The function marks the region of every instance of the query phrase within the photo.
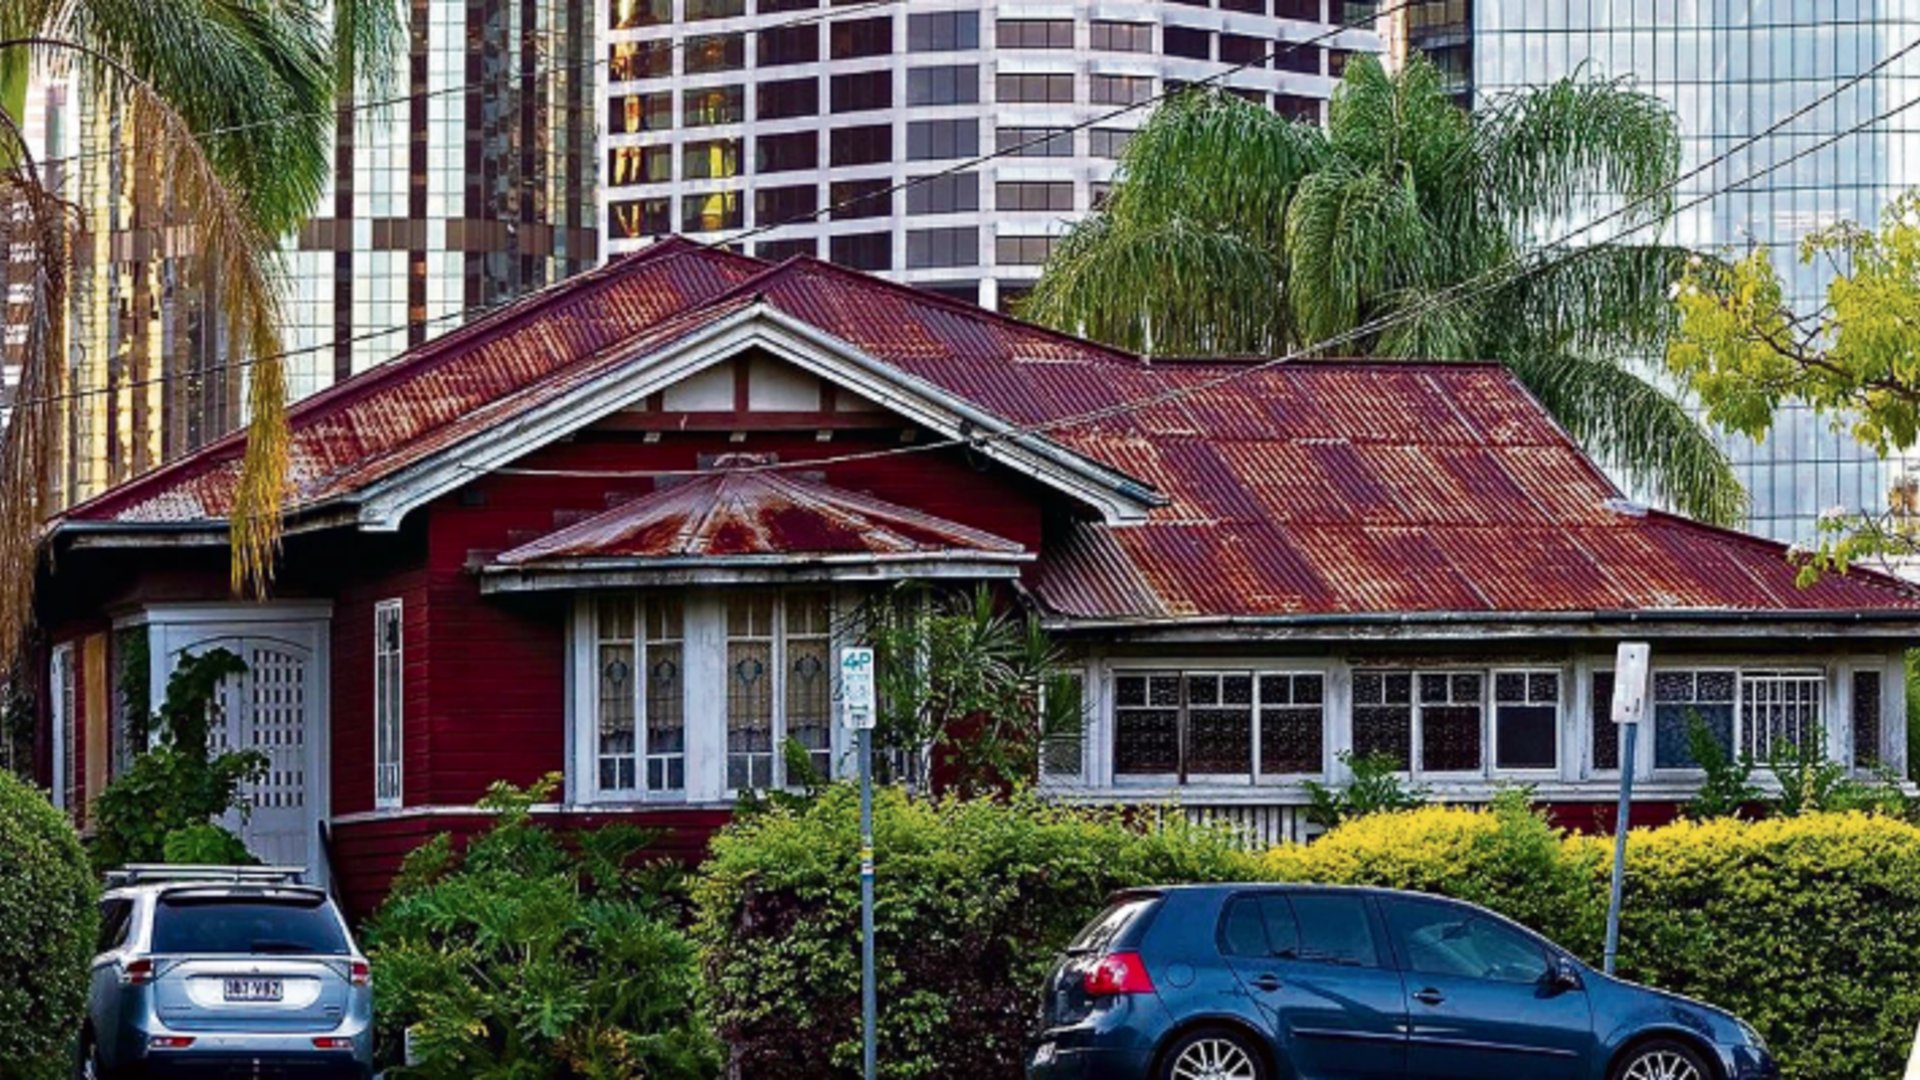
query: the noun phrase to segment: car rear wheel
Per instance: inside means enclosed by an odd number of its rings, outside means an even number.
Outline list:
[[[1263,1056],[1251,1040],[1240,1033],[1224,1028],[1208,1028],[1188,1033],[1175,1042],[1163,1057],[1158,1080],[1268,1080],[1268,1073]]]
[[[1697,1050],[1687,1044],[1671,1040],[1657,1040],[1640,1045],[1623,1057],[1613,1072],[1613,1080],[1714,1080],[1714,1072]]]

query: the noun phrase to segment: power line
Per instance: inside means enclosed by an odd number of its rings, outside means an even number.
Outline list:
[[[1214,85],[1236,74],[1266,63],[1295,49],[1314,46],[1346,32],[1364,27],[1372,19],[1355,19],[1300,41],[1286,42],[1264,56],[1237,63],[1203,79],[1150,96],[1066,128],[1048,128],[1048,133],[929,173],[918,175],[881,191],[855,196],[810,212],[698,244],[701,251],[729,247],[780,228],[815,221],[839,211],[1018,154],[1027,149],[1099,125],[1186,92]],[[221,371],[248,368],[267,361],[331,351],[336,347],[408,331],[414,326],[479,317],[519,301],[519,296],[493,304],[481,305],[415,322],[377,329],[261,357],[232,360],[187,371],[122,382],[112,387],[99,387],[15,402],[14,408],[124,392],[146,386],[203,378]],[[869,4],[832,10],[833,17],[902,0],[875,0]],[[1379,11],[1372,18],[1386,17],[1421,1],[1402,0],[1396,5]]]

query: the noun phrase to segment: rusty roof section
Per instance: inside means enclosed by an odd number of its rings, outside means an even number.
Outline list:
[[[496,557],[495,564],[512,567],[575,561],[642,563],[652,560],[712,560],[832,556],[846,561],[963,556],[978,560],[1023,561],[1032,557],[1022,545],[973,528],[863,494],[780,471],[750,469],[764,461],[745,454],[721,456],[712,472],[686,480],[535,540]]]

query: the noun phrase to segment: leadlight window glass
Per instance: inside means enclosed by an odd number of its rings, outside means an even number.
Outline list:
[[[1296,674],[1263,674],[1258,676],[1260,774],[1264,776],[1314,774],[1323,773],[1324,719],[1324,676],[1316,673]]]
[[[1620,769],[1621,736],[1619,726],[1613,721],[1611,704],[1614,692],[1615,678],[1611,671],[1598,671],[1593,673],[1591,680],[1591,699],[1590,703],[1592,768],[1596,771],[1611,771]]]
[[[1853,672],[1851,703],[1854,761],[1856,768],[1875,769],[1881,765],[1882,725],[1882,673],[1877,670],[1862,670]]]
[[[829,660],[831,603],[825,590],[751,590],[730,594],[726,606],[727,787],[734,790],[775,788],[787,784],[781,748],[789,737],[804,747],[816,769],[825,775],[831,768],[832,692]]]
[[[1762,673],[1748,672],[1741,677],[1740,750],[1764,764],[1777,754],[1792,753],[1796,748],[1809,747],[1821,752],[1824,678],[1816,674]]]
[[[685,790],[685,734],[682,631],[683,615],[680,599],[667,593],[649,597],[605,596],[596,604],[597,729],[595,747],[598,789],[604,793],[676,792]]]
[[[1730,754],[1733,749],[1738,676],[1731,670],[1656,670],[1653,675],[1655,768],[1668,769],[1697,767],[1689,745],[1688,732],[1691,719],[1696,718]]]
[[[1176,673],[1130,674],[1116,677],[1114,718],[1115,730],[1114,770],[1117,775],[1164,775],[1177,773],[1179,768],[1179,732],[1181,697],[1181,679]]]
[[[1185,772],[1191,775],[1245,775],[1252,772],[1253,678],[1249,673],[1190,675],[1186,677],[1187,717]]]
[[[1042,687],[1041,711],[1043,722],[1040,766],[1043,777],[1059,782],[1075,782],[1083,779],[1085,758],[1084,674],[1077,670],[1055,672]],[[967,302],[976,302],[977,294]]]
[[[1400,770],[1408,769],[1412,760],[1413,703],[1412,694],[1412,673],[1402,671],[1355,671],[1353,678],[1352,725],[1353,752],[1357,758],[1379,753],[1393,760]]]
[[[1555,671],[1501,671],[1494,674],[1495,702],[1494,722],[1495,768],[1503,770],[1552,770],[1558,767],[1560,676]]]
[[[400,599],[391,599],[376,604],[374,615],[374,660],[375,806],[380,809],[397,808],[402,805],[402,770],[403,748],[402,722],[403,648],[403,605]]]
[[[1478,673],[1423,672],[1418,677],[1419,700],[1420,764],[1422,772],[1476,772],[1483,767],[1482,737],[1483,723],[1484,677]]]

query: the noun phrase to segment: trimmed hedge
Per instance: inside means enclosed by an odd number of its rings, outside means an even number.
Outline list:
[[[1709,1001],[1740,1014],[1767,1038],[1789,1080],[1844,1080],[1900,1074],[1920,1019],[1920,829],[1899,820],[1856,814],[1815,814],[1754,823],[1728,819],[1635,831],[1630,840],[1619,971],[1624,977]],[[1600,958],[1613,847],[1610,838],[1560,834],[1513,800],[1484,811],[1437,807],[1370,817],[1339,828],[1308,847],[1273,849],[1262,862],[1270,878],[1419,889],[1477,902],[1533,927],[1597,964]]]
[[[0,1076],[13,1080],[51,1080],[71,1074],[73,1038],[81,1026],[97,922],[98,888],[75,830],[42,793],[0,769]]]
[[[1171,821],[1128,820],[1119,813],[1052,806],[1024,796],[1009,801],[909,800],[896,790],[875,795],[876,923],[880,1070],[889,1078],[1021,1078],[1023,1044],[1037,1011],[1042,980],[1055,954],[1116,889],[1145,883],[1247,879],[1258,867],[1225,833]],[[695,892],[710,1014],[741,1075],[760,1080],[802,1080],[857,1073],[859,1060],[858,814],[854,789],[841,784],[806,807],[777,806],[738,822],[718,837]]]

